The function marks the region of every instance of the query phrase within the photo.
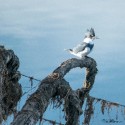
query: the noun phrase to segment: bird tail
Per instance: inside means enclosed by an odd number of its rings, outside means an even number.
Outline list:
[[[66,51],[70,53],[74,52],[73,51],[72,49],[64,49],[64,51]]]

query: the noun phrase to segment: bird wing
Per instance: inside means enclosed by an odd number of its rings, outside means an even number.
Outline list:
[[[87,48],[88,43],[82,42],[82,43],[77,45],[77,46],[73,48],[73,52],[76,53],[83,51],[85,48],[86,46]]]

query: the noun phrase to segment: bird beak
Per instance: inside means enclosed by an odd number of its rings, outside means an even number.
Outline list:
[[[94,35],[93,39],[101,39],[99,37],[95,36]]]
[[[99,37],[95,36],[95,39],[101,39]]]

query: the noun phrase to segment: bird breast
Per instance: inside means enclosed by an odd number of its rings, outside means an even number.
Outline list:
[[[91,51],[94,46],[94,44],[90,44],[90,42],[87,46],[88,49],[89,47]]]

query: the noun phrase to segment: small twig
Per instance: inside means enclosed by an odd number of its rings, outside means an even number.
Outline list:
[[[90,96],[90,98],[92,98],[98,101],[104,101],[111,104],[118,106],[125,107],[125,105],[120,104],[115,102],[113,102],[99,98],[94,97]]]
[[[64,125],[64,124],[51,120],[43,118],[42,117],[43,120],[48,122],[53,123],[60,125]]]
[[[41,82],[41,80],[35,78],[30,76],[25,75],[21,73],[20,72],[21,75],[30,79]]]

